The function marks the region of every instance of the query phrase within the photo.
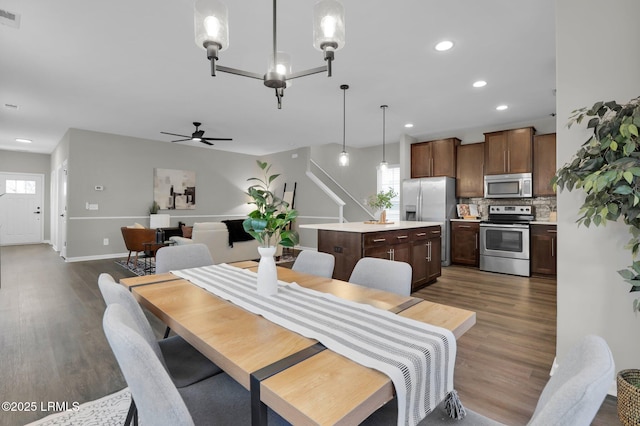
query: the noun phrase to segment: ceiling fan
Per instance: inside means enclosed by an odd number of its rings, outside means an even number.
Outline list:
[[[195,127],[195,132],[193,132],[191,136],[177,134],[166,132],[160,132],[163,134],[171,135],[181,137],[186,139],[181,139],[172,141],[170,142],[192,141],[201,142],[207,145],[215,145],[209,141],[213,140],[218,141],[231,141],[231,138],[220,138],[204,137],[204,130],[198,130],[201,123],[197,122],[192,122]]]

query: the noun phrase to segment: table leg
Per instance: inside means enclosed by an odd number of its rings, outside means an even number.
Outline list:
[[[262,426],[267,425],[267,406],[261,401],[260,392],[260,382],[284,370],[305,360],[326,349],[326,347],[320,343],[316,344],[291,355],[252,373],[250,377],[251,409],[251,414],[252,426]]]

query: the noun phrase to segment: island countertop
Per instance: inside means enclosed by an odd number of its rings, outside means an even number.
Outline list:
[[[310,224],[303,224],[299,225],[299,228],[306,229],[312,229],[344,232],[365,233],[409,229],[433,226],[443,226],[442,222],[407,221],[398,221],[390,224],[369,224],[362,222],[338,223]]]

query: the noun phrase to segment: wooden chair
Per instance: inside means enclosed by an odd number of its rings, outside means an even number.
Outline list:
[[[135,253],[135,265],[137,265],[138,257],[139,253],[145,251],[144,243],[155,242],[156,236],[156,230],[148,228],[135,228],[121,227],[121,230],[126,248],[129,252],[127,260],[127,264],[129,264],[132,253]]]

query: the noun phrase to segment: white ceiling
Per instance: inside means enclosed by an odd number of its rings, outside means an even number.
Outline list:
[[[191,135],[193,121],[200,121],[207,137],[234,137],[233,142],[218,142],[211,148],[259,155],[313,145],[342,142],[342,92],[338,86],[347,83],[347,146],[378,146],[382,139],[382,104],[388,104],[386,142],[396,142],[404,132],[422,141],[437,133],[455,135],[455,130],[484,127],[488,129],[544,118],[555,112],[555,0],[342,0],[346,13],[346,47],[336,53],[332,78],[319,74],[298,79],[285,92],[282,111],[277,109],[274,93],[257,80],[221,73],[211,78],[205,51],[195,45],[193,33],[193,0],[123,0],[101,1],[71,0],[0,0],[0,9],[21,15],[20,29],[0,24],[0,149],[50,153],[70,127],[168,142],[173,139],[160,131]],[[271,48],[271,2],[266,0],[226,0],[230,22],[230,48],[220,54],[219,64],[261,73],[265,72]],[[324,64],[322,53],[313,49],[311,21],[314,0],[280,0],[278,21],[279,49],[291,54],[295,72]],[[443,53],[432,48],[442,38],[455,41],[454,49]],[[470,86],[478,78],[489,82],[482,90]],[[15,143],[15,138],[33,139],[30,145]],[[509,104],[507,111],[495,111],[496,105]],[[18,110],[6,109],[5,104],[18,104]],[[412,129],[404,129],[405,122],[415,123]]]

